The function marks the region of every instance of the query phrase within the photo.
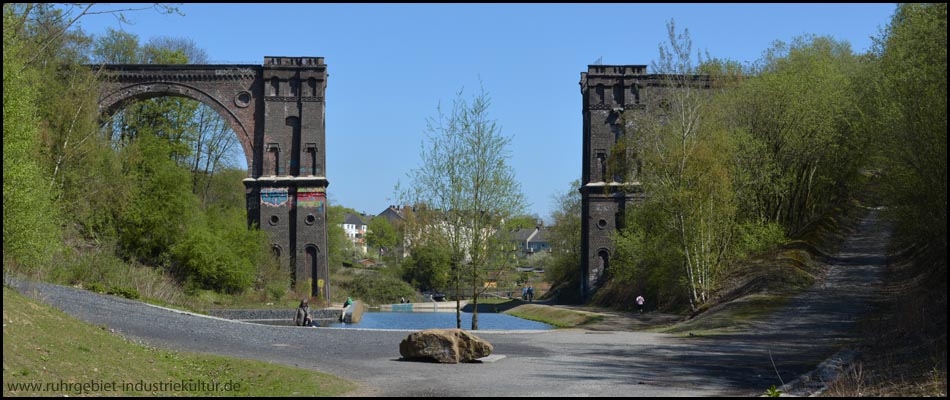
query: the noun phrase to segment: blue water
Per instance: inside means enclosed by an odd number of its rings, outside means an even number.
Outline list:
[[[456,312],[366,312],[359,323],[354,324],[334,323],[326,326],[339,328],[404,329],[417,330],[437,328],[457,328]],[[478,330],[549,330],[553,328],[551,325],[519,318],[505,314],[491,313],[478,313]],[[462,329],[471,329],[472,314],[462,312]]]

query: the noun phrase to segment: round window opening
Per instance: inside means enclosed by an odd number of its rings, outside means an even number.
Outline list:
[[[604,219],[600,219],[597,224],[597,226],[601,229],[602,229],[606,228],[607,224],[607,221]]]
[[[251,94],[245,91],[241,91],[235,98],[235,104],[240,107],[244,108],[248,106],[251,100]]]
[[[315,223],[316,219],[314,215],[310,214],[308,214],[305,219],[305,222],[307,225],[311,225]]]
[[[276,225],[279,221],[279,217],[275,215],[274,215],[270,217],[269,222],[272,225]]]

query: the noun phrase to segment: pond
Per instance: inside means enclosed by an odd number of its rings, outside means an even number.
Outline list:
[[[417,330],[439,328],[456,328],[456,312],[366,312],[359,323],[351,324],[336,322],[321,326],[340,328],[369,329],[392,329]],[[479,330],[547,330],[554,329],[551,325],[519,318],[505,314],[483,312],[478,314]],[[461,313],[463,329],[471,329],[472,313]]]

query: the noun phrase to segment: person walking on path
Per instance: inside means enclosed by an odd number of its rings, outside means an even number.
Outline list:
[[[642,295],[638,295],[636,299],[636,301],[639,311],[639,312],[641,315],[643,311],[643,307],[645,300]]]

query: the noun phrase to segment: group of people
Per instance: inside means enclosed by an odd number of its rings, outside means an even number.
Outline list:
[[[307,299],[302,299],[295,315],[294,321],[296,326],[310,326],[312,323],[312,318],[309,312],[309,305]],[[534,296],[534,287],[529,285],[522,288],[522,299],[526,301],[532,301]],[[642,295],[638,295],[635,300],[638,307],[639,313],[643,314],[643,308],[645,301],[644,297]],[[344,309],[353,303],[352,299],[348,297],[343,305]],[[400,303],[404,303],[408,302],[403,296]]]
[[[528,301],[532,301],[534,296],[534,287],[529,285],[522,288],[522,300]]]
[[[304,298],[301,301],[295,313],[294,322],[296,326],[311,326],[313,322],[310,314],[309,309],[308,299]],[[349,296],[344,303],[343,306],[344,309],[353,303],[353,301]]]

